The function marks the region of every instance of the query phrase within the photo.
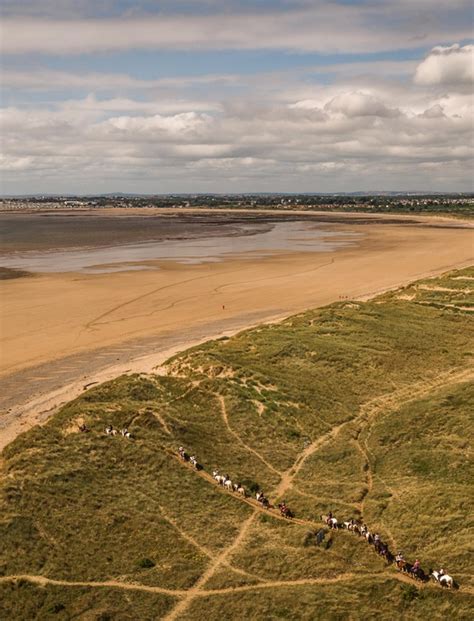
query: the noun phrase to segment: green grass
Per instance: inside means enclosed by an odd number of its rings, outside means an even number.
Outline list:
[[[38,587],[23,580],[16,583],[0,584],[0,618],[6,620],[21,619],[22,621],[45,620],[69,621],[74,618],[89,621],[151,621],[161,617],[172,607],[174,602],[173,598],[157,594],[124,591],[104,588],[98,589],[79,587],[72,588],[57,586]]]
[[[468,442],[474,408],[474,393],[464,373],[471,363],[474,332],[471,311],[473,268],[417,283],[369,302],[339,303],[188,350],[167,362],[168,376],[127,375],[91,389],[62,409],[45,424],[21,435],[3,450],[0,507],[0,576],[35,575],[68,582],[113,581],[171,590],[169,594],[104,587],[0,582],[0,619],[155,619],[163,617],[214,562],[215,567],[182,614],[181,619],[335,619],[400,618],[467,618],[474,585],[467,551],[472,540],[472,456]],[[393,547],[402,548],[407,558],[421,557],[424,568],[444,566],[461,584],[461,590],[449,593],[434,585],[423,588],[404,582],[356,536],[345,532],[328,534],[323,546],[305,545],[308,530],[320,528],[319,515],[331,509],[341,519],[359,515]],[[283,495],[292,509],[310,525],[283,522],[263,513],[254,517],[238,547],[220,560],[254,509],[226,493],[178,462],[174,454],[179,444],[196,454],[208,473],[216,466],[244,485],[263,488],[271,498],[282,472],[288,470],[311,443],[316,443]],[[104,435],[106,424],[129,428],[135,440]],[[91,433],[77,433],[78,421],[85,421]],[[225,423],[219,398],[223,398],[230,428]]]

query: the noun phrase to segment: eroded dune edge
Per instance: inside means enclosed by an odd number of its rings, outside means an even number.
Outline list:
[[[474,587],[468,555],[471,486],[468,414],[473,409],[472,324],[474,267],[420,281],[365,302],[346,300],[192,348],[169,359],[156,373],[123,376],[90,389],[56,413],[44,424],[21,434],[2,453],[0,617],[9,619],[44,618],[125,619],[338,618],[350,611],[353,618],[393,619],[394,611],[416,617],[469,619]],[[359,517],[395,552],[402,550],[407,559],[420,558],[424,569],[444,567],[457,580],[459,590],[445,590],[433,582],[418,583],[385,562],[363,538],[342,530],[330,532],[319,517],[331,511],[340,521]],[[288,521],[252,500],[259,487],[274,505],[284,499],[296,516]],[[246,489],[249,499],[217,485],[211,475],[215,468]],[[196,471],[176,456],[179,445],[196,456],[203,469]],[[104,433],[107,426],[130,431],[133,439]],[[318,547],[311,533],[326,529],[324,540]]]

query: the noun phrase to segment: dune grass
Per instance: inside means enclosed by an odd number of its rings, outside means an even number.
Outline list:
[[[128,375],[91,389],[61,409],[47,423],[20,436],[2,451],[0,515],[0,619],[160,619],[180,601],[185,602],[179,619],[298,619],[433,618],[467,618],[474,585],[468,555],[472,526],[472,455],[468,443],[474,399],[469,373],[474,333],[471,310],[474,268],[415,283],[371,301],[339,303],[196,347],[170,359],[166,375]],[[308,542],[308,533],[322,526],[318,516],[330,509],[341,519],[359,515],[393,547],[402,548],[408,559],[419,555],[425,568],[443,566],[458,579],[462,589],[453,593],[404,581],[356,536],[346,532],[328,533],[321,547]],[[223,491],[175,458],[178,445],[196,454],[208,473],[215,467],[250,489],[261,488],[275,500],[277,487],[297,516],[308,520],[306,525],[279,521]],[[1,576],[41,576],[70,583],[114,581],[118,587],[60,585],[1,580]],[[104,435],[106,424],[131,430],[134,440]],[[120,584],[142,585],[151,591],[124,590]],[[82,422],[91,430],[88,434],[77,431]]]

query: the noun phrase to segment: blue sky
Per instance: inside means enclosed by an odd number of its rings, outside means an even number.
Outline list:
[[[2,154],[0,158],[2,193],[59,192],[205,192],[393,190],[472,190],[472,14],[470,2],[458,0],[439,6],[428,0],[357,0],[161,1],[134,0],[2,0]]]

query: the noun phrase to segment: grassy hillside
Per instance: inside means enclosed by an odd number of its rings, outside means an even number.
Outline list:
[[[1,466],[0,535],[0,619],[83,619],[87,620],[184,619],[384,619],[472,619],[474,582],[468,556],[472,527],[472,450],[468,445],[474,402],[472,368],[474,268],[415,284],[368,302],[343,302],[200,346],[172,358],[158,375],[126,376],[92,389],[64,407],[45,424],[20,436],[3,451]],[[343,530],[328,534],[319,548],[307,535],[323,526],[318,516],[330,510],[340,519],[360,517],[396,551],[401,548],[409,560],[419,556],[425,569],[443,567],[457,579],[461,589],[449,592],[434,584],[418,584],[389,566],[362,539]],[[216,486],[208,475],[215,466],[248,489],[260,486],[273,502],[285,498],[298,518],[290,522]],[[175,457],[179,444],[197,455],[205,470],[199,474]],[[104,435],[106,424],[131,430],[134,440]],[[91,429],[88,434],[77,431],[83,422]]]

